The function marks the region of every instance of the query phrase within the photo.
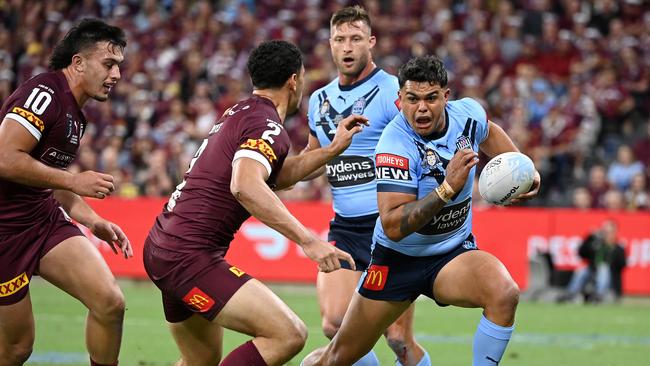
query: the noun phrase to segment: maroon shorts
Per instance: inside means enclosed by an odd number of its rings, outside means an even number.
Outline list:
[[[49,217],[31,228],[22,232],[7,234],[0,234],[0,306],[15,304],[24,298],[28,292],[28,284],[33,274],[37,272],[40,259],[58,244],[71,237],[83,235],[77,226],[72,223],[62,209],[56,208],[50,213]]]
[[[144,245],[143,257],[144,265],[148,275],[162,293],[162,301],[165,317],[168,322],[173,323],[184,321],[196,313],[210,321],[212,321],[234,294],[252,277],[226,261],[221,253],[212,253],[205,251],[198,251],[194,253],[179,253],[158,247],[148,236]]]

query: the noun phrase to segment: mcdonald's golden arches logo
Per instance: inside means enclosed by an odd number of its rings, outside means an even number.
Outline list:
[[[388,277],[389,267],[387,266],[376,265],[372,264],[368,269],[365,276],[363,287],[369,290],[379,291],[383,289]]]
[[[198,287],[193,287],[183,298],[184,302],[195,310],[199,312],[207,312],[216,302],[208,295],[199,289]]]

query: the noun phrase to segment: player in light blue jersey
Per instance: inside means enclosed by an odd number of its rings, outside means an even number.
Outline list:
[[[486,112],[477,102],[468,98],[448,102],[447,73],[441,61],[436,56],[415,57],[400,68],[399,75],[401,113],[385,128],[376,150],[378,204],[380,217],[376,225],[371,263],[361,280],[339,331],[328,346],[315,351],[304,360],[303,365],[346,365],[352,363],[368,351],[384,331],[385,327],[399,317],[420,294],[428,296],[442,306],[479,307],[484,310],[473,341],[473,366],[498,365],[512,333],[519,292],[517,286],[502,263],[489,253],[478,250],[471,232],[471,193],[479,149],[491,157],[505,152],[518,150],[503,130],[487,119]],[[517,199],[531,199],[539,190],[540,178],[537,172],[532,190]]]
[[[366,116],[371,124],[354,137],[352,143],[341,155],[330,161],[320,173],[326,172],[332,191],[335,216],[330,225],[328,240],[334,242],[336,247],[349,253],[356,263],[357,271],[350,270],[343,261],[341,266],[347,269],[326,274],[318,273],[317,284],[324,333],[330,339],[336,334],[363,270],[369,265],[373,231],[378,215],[374,159],[374,150],[384,128],[399,112],[396,104],[399,87],[397,78],[380,69],[373,63],[371,50],[376,40],[371,34],[370,18],[363,8],[356,6],[341,9],[332,15],[330,45],[333,59],[338,71],[338,77],[324,87],[315,91],[310,97],[308,114],[311,133],[307,150],[329,145],[333,138],[339,121],[351,114]],[[413,310],[412,306],[386,333],[387,342],[397,355],[398,365],[425,366],[430,364],[428,355],[415,341],[412,330]],[[376,356],[371,352],[354,365],[379,365]]]

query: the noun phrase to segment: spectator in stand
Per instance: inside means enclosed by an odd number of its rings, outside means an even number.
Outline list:
[[[645,130],[644,136],[636,141],[633,146],[633,151],[636,159],[643,163],[646,169],[645,173],[647,178],[650,178],[650,119],[645,120]]]
[[[606,168],[602,165],[595,165],[590,168],[589,174],[589,179],[586,187],[590,194],[593,208],[602,208],[605,206],[605,202],[604,198],[605,194],[610,188],[609,184],[606,177]]]
[[[592,205],[592,198],[588,190],[584,187],[576,187],[573,192],[573,207],[577,208],[581,210],[587,210],[591,209]]]
[[[643,164],[635,159],[631,148],[627,145],[621,145],[618,149],[616,161],[609,166],[608,173],[608,179],[611,185],[621,191],[627,190],[631,183],[633,177],[637,174],[645,172]]]
[[[626,207],[625,199],[622,192],[615,188],[611,188],[611,189],[607,191],[603,197],[603,208],[610,211],[617,211],[624,210]]]
[[[646,176],[642,173],[638,173],[633,176],[630,186],[625,192],[625,199],[627,203],[627,208],[630,210],[635,210],[646,209],[650,208],[650,198],[648,189]]]
[[[515,132],[522,148],[543,147],[530,132],[551,112],[546,100],[555,100],[578,130],[573,143],[565,154],[573,165],[570,187],[585,185],[590,165],[603,163],[606,170],[622,142],[635,147],[636,157],[645,165],[650,180],[650,141],[637,152],[635,133],[650,128],[650,36],[650,2],[602,0],[522,1],[386,1],[365,2],[376,24],[378,40],[373,56],[378,66],[389,72],[412,56],[428,50],[442,58],[450,73],[451,99],[467,94],[484,100],[487,114],[506,129]],[[54,43],[82,16],[97,16],[124,28],[133,40],[119,87],[112,91],[111,102],[84,106],[84,113],[94,124],[84,135],[89,150],[99,157],[107,136],[116,131],[121,140],[118,164],[145,192],[141,177],[150,169],[133,146],[145,139],[152,141],[149,152],[159,148],[167,150],[172,182],[177,183],[205,134],[200,116],[207,110],[219,114],[245,96],[250,87],[245,78],[245,62],[251,49],[266,38],[295,39],[305,56],[307,94],[323,86],[336,74],[322,41],[328,38],[328,15],[340,6],[338,2],[298,1],[289,2],[267,1],[76,1],[51,0],[46,2],[6,1],[0,13],[0,103],[19,83],[43,70]],[[286,129],[298,150],[304,146],[305,119],[287,120]],[[572,194],[561,190],[560,196],[542,191],[534,204],[570,206]],[[302,189],[300,194],[282,193],[288,199],[328,199],[319,189]],[[537,94],[535,90],[545,89],[540,103],[525,104]],[[534,80],[541,80],[545,87],[531,86]]]

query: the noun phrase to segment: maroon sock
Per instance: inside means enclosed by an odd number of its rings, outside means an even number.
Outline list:
[[[262,357],[252,341],[248,341],[237,348],[228,354],[226,358],[220,363],[220,366],[239,366],[243,365],[252,366],[268,366]]]
[[[96,362],[90,358],[90,366],[118,366],[118,362],[117,362],[110,364],[101,364]]]

